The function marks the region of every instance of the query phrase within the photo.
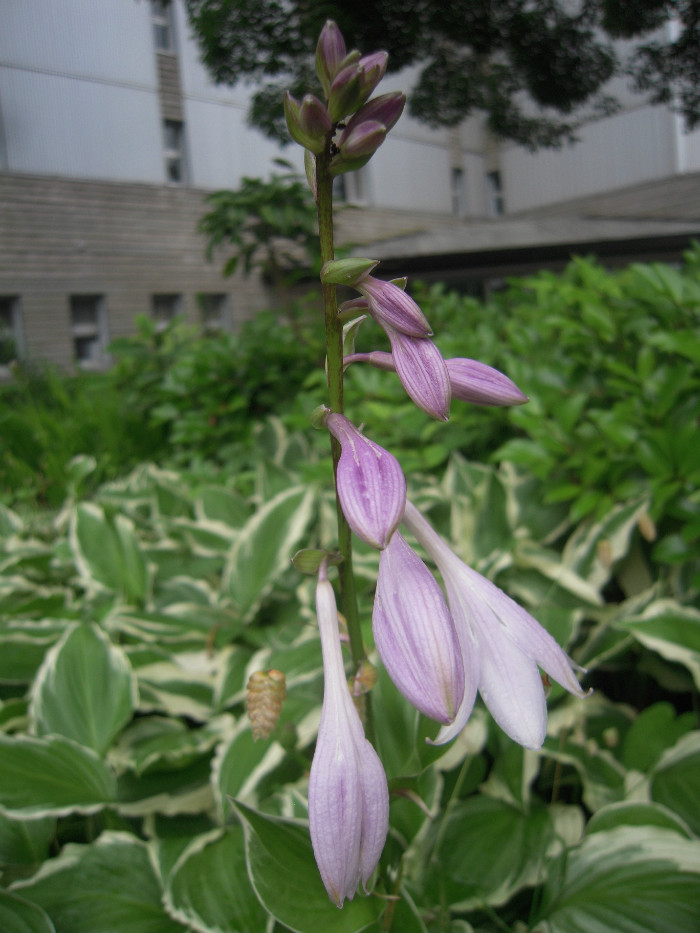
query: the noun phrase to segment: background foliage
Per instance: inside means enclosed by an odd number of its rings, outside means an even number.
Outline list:
[[[438,728],[412,711],[381,670],[372,697],[375,725],[391,788],[391,828],[374,895],[336,909],[327,898],[313,861],[306,822],[306,787],[322,696],[321,657],[313,611],[313,582],[292,570],[288,559],[299,546],[334,545],[325,436],[307,429],[308,413],[320,399],[311,313],[304,345],[272,315],[262,315],[235,337],[196,338],[180,325],[118,344],[113,372],[72,381],[47,373],[3,389],[5,425],[27,424],[27,457],[2,427],[4,504],[0,508],[0,924],[9,933],[302,931],[482,931],[679,933],[692,928],[700,911],[699,730],[700,643],[697,458],[690,451],[700,412],[697,365],[700,348],[700,252],[692,251],[683,270],[655,264],[609,273],[590,260],[577,260],[560,276],[544,273],[514,282],[485,304],[434,287],[418,296],[446,355],[467,354],[503,368],[531,398],[529,405],[508,412],[456,405],[448,431],[406,403],[395,376],[354,365],[348,372],[348,398],[360,397],[369,435],[398,455],[409,474],[412,495],[464,558],[526,605],[588,672],[583,682],[595,692],[583,703],[553,689],[548,737],[542,752],[523,751],[503,736],[480,705],[462,736],[445,749],[424,743]],[[244,708],[244,684],[253,669],[285,670],[289,693],[272,739],[253,743]],[[377,555],[359,543],[356,558],[367,644]],[[108,414],[122,439],[103,456]],[[377,345],[368,322],[359,329],[358,350]],[[36,507],[50,489],[57,508]]]

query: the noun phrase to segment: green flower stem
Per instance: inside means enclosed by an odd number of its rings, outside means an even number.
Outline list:
[[[336,484],[336,501],[339,549],[343,559],[339,567],[339,575],[343,612],[346,620],[353,660],[357,667],[366,656],[360,628],[357,598],[352,562],[352,535],[338,500]],[[322,288],[324,301],[329,407],[332,412],[343,413],[343,384],[342,325],[337,312],[336,286],[323,284]],[[325,151],[316,157],[317,197],[321,257],[323,263],[334,259],[332,189],[333,179],[328,169],[330,140]],[[339,442],[331,436],[331,448],[335,478],[341,450]]]

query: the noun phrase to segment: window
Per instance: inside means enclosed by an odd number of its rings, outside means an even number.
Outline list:
[[[86,368],[95,368],[103,365],[107,362],[106,349],[108,341],[106,313],[104,299],[102,295],[71,295],[70,300],[70,308],[71,328],[74,350],[74,357],[79,366]]]
[[[151,15],[153,27],[154,46],[157,51],[174,51],[173,9],[171,4],[165,4],[159,0],[151,0]]]
[[[166,174],[167,181],[174,183],[183,183],[185,179],[184,148],[184,138],[183,125],[180,121],[165,120],[163,125],[164,141],[164,151]]]
[[[0,296],[0,370],[23,355],[23,337],[20,304],[20,299],[16,296]]]
[[[197,298],[200,319],[204,330],[210,332],[229,329],[228,300],[228,295],[224,293],[198,293]]]
[[[457,217],[461,217],[465,216],[467,207],[466,198],[466,178],[463,169],[459,167],[452,167],[451,172],[451,188],[452,214]]]
[[[487,211],[490,216],[501,216],[504,212],[504,201],[500,171],[491,171],[486,174],[487,198]]]
[[[165,329],[181,311],[182,301],[181,295],[177,294],[153,294],[151,302],[151,313],[154,320],[159,331]]]
[[[335,200],[342,202],[364,204],[368,203],[369,197],[369,178],[367,167],[364,166],[355,171],[337,176],[334,180],[333,195]]]

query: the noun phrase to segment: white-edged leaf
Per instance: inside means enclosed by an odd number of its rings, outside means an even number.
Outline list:
[[[247,876],[243,828],[239,826],[233,826],[196,838],[186,849],[176,863],[169,876],[165,894],[165,905],[171,915],[200,933],[246,933],[265,930],[267,914],[255,896]]]
[[[700,841],[683,839],[676,831],[653,826],[631,826],[598,832],[586,838],[579,847],[569,850],[550,866],[536,930],[540,933],[623,933],[679,933],[695,929],[700,912]]]
[[[8,891],[0,890],[0,929],[5,933],[56,933],[55,927],[43,909],[19,896]]]
[[[263,505],[243,527],[229,554],[224,577],[224,589],[229,598],[245,619],[251,618],[256,608],[280,575],[289,567],[295,548],[304,532],[311,517],[315,495],[313,489],[295,485],[279,493]]]
[[[103,756],[124,726],[129,722],[138,703],[136,680],[127,657],[121,649],[111,644],[105,633],[94,624],[79,624],[68,629],[58,643],[50,649],[38,673],[33,687],[30,711],[35,733],[40,736],[58,734],[72,739]]]
[[[696,687],[700,690],[700,610],[668,599],[654,602],[638,615],[614,622],[618,628],[632,633],[639,642],[649,649],[656,652],[664,658],[684,665],[692,674]]]
[[[118,593],[128,601],[142,602],[145,598],[148,586],[148,576],[145,562],[135,535],[133,523],[123,515],[117,514],[112,516],[93,503],[80,503],[75,507],[70,526],[70,539],[77,567],[87,587],[91,589],[103,589]]]
[[[91,813],[116,800],[116,781],[113,772],[93,751],[65,737],[56,735],[43,738],[35,738],[23,735],[9,736],[0,734],[0,812],[19,819],[66,815],[72,812]]]
[[[105,832],[91,845],[68,844],[59,856],[46,862],[33,878],[15,884],[12,889],[44,909],[52,919],[59,933],[178,933],[183,933],[183,928],[168,916],[161,902],[162,890],[145,844],[129,833]]]
[[[653,770],[650,779],[650,794],[653,800],[666,806],[685,821],[696,834],[700,834],[700,731],[693,731],[681,737],[675,745],[664,753]]]

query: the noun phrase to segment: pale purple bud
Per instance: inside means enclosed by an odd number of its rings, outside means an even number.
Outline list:
[[[366,101],[370,96],[384,76],[386,72],[389,57],[387,51],[377,51],[361,58],[358,66],[362,75],[362,102]]]
[[[339,500],[346,519],[354,533],[371,546],[380,550],[386,547],[402,516],[406,498],[406,481],[398,461],[390,453],[371,441],[343,415],[329,412],[325,420],[327,428],[341,445],[341,455],[338,463],[336,481]]]
[[[369,120],[355,125],[350,132],[344,133],[339,145],[339,160],[352,160],[371,156],[386,139],[386,127],[378,121]]]
[[[287,126],[292,138],[307,149],[317,154],[323,151],[327,134],[331,131],[332,126],[328,112],[323,104],[312,94],[305,95],[301,104],[287,91],[284,97],[284,109]]]
[[[385,328],[392,346],[392,359],[398,376],[408,395],[417,406],[433,418],[444,421],[449,420],[449,414],[451,395],[450,381],[447,368],[438,348],[430,339],[410,337],[387,326]]]
[[[334,21],[328,20],[325,24],[320,34],[316,50],[316,71],[326,96],[328,96],[331,84],[337,73],[346,55],[346,47],[344,39],[340,30]]]
[[[368,309],[373,318],[384,328],[388,326],[409,336],[418,337],[427,337],[433,333],[422,311],[413,299],[394,283],[383,281],[368,275],[354,286],[368,301]]]
[[[394,92],[381,95],[367,102],[352,116],[338,142],[341,147],[345,139],[358,125],[368,121],[375,121],[382,124],[388,132],[395,124],[401,115],[405,106],[406,98],[402,92]]]
[[[452,398],[477,404],[492,406],[505,406],[522,404],[528,401],[528,397],[523,394],[509,378],[492,367],[477,361],[464,358],[452,358],[444,360],[447,370],[451,387]],[[396,366],[392,354],[384,351],[373,351],[368,354],[358,354],[344,362],[348,364],[357,361],[369,362],[373,367],[386,371],[396,372]]]
[[[381,554],[373,613],[373,633],[379,656],[393,682],[408,701],[426,716],[444,724],[452,722],[462,702],[464,693],[464,669],[455,628],[440,587],[426,566],[397,531]]]
[[[491,582],[462,562],[432,528],[412,503],[407,502],[404,517],[405,524],[437,565],[444,582],[448,602],[461,648],[467,685],[473,669],[477,674],[479,692],[496,722],[515,741],[527,748],[540,748],[546,736],[547,715],[546,703],[540,668],[572,694],[579,697],[586,696],[574,674],[574,664],[551,636],[534,618]],[[453,723],[440,730],[435,744],[447,742],[459,733],[468,720],[473,704],[469,691],[465,691],[465,697]]]
[[[362,86],[363,74],[356,63],[343,68],[338,72],[331,85],[328,96],[328,108],[331,119],[334,124],[346,116],[355,112],[363,102]]]
[[[522,404],[528,401],[528,397],[521,392],[512,380],[494,368],[478,361],[464,358],[454,358],[445,360],[452,388],[452,397],[476,404],[491,406],[508,406]]]
[[[388,830],[389,798],[386,777],[377,754],[365,737],[359,716],[352,701],[345,676],[334,593],[323,566],[316,589],[316,605],[324,668],[324,696],[316,748],[310,772],[308,792],[309,827],[314,854],[325,888],[336,905],[342,908],[345,898],[352,899],[360,883],[366,888],[380,858]]]

